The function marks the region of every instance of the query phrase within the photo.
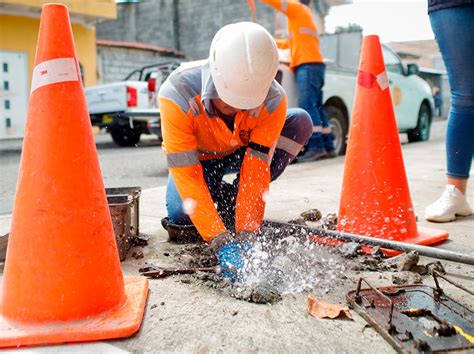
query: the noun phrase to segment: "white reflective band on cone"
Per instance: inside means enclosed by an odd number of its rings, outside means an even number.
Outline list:
[[[39,64],[34,68],[32,77],[31,92],[32,92],[41,87],[52,84],[62,82],[79,81],[79,75],[77,69],[75,58],[59,58],[46,61]]]
[[[382,90],[385,90],[389,85],[389,83],[386,71],[383,72],[376,76],[376,80],[379,86]]]

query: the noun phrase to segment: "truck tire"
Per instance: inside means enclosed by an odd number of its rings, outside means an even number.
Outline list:
[[[329,126],[331,129],[331,133],[333,136],[333,140],[335,151],[337,155],[344,155],[346,151],[347,146],[348,126],[348,122],[341,109],[336,106],[329,105],[325,107],[328,117],[329,122]]]
[[[431,114],[429,108],[426,103],[422,103],[420,107],[416,128],[412,130],[407,132],[409,143],[416,142],[425,141],[429,140],[431,123]]]
[[[132,128],[129,126],[115,126],[110,128],[110,133],[114,142],[118,145],[123,147],[134,146],[139,142],[142,131],[141,127],[136,127]]]

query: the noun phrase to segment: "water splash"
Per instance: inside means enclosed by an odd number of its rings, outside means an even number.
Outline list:
[[[244,259],[245,265],[242,271],[243,283],[248,286],[263,283],[267,283],[273,286],[282,294],[298,293],[320,287],[327,289],[333,287],[336,279],[340,279],[346,270],[345,261],[330,248],[318,244],[300,235],[283,235],[283,231],[279,229],[267,229],[251,249],[244,253]]]

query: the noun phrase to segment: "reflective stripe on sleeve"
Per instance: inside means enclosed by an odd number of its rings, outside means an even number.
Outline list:
[[[277,148],[285,151],[290,154],[290,155],[295,156],[300,152],[303,146],[303,145],[298,143],[295,141],[288,138],[284,136],[280,136],[277,142],[276,147]]]
[[[196,151],[191,151],[175,153],[167,154],[166,156],[168,167],[171,168],[191,166],[199,163],[198,152],[198,151],[194,150]]]
[[[302,34],[307,34],[313,36],[317,38],[319,38],[319,36],[318,32],[310,28],[304,27],[303,27],[299,29],[299,32]]]
[[[288,9],[288,5],[287,0],[282,0],[281,6],[281,10],[286,13]]]
[[[268,164],[268,154],[249,148],[247,150],[247,153],[261,160],[267,164]]]
[[[55,59],[52,59],[38,64],[33,71],[31,87],[31,92],[32,92],[41,87],[52,84],[62,82],[80,81],[75,58],[59,58]]]

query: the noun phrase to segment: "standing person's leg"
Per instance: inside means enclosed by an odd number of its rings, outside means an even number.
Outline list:
[[[301,150],[308,142],[312,134],[312,121],[310,116],[305,110],[297,108],[291,108],[293,109],[288,109],[285,123],[280,136],[277,142],[270,166],[271,181],[273,181],[279,177],[290,163],[292,162]]]
[[[474,150],[474,66],[471,61],[474,56],[474,37],[466,34],[474,32],[474,6],[468,6],[441,10],[432,12],[430,18],[433,29],[445,63],[451,88],[451,103],[446,136],[447,174],[447,185],[443,195],[426,209],[425,218],[432,221],[445,222],[454,220],[458,214],[464,216],[473,214],[465,196]]]
[[[322,139],[324,148],[327,153],[327,157],[335,157],[335,149],[332,138],[331,131],[329,124],[329,120],[326,111],[324,107],[324,96],[323,91],[325,75],[325,64],[317,65],[317,73],[322,84],[320,89],[317,93],[317,99],[316,103],[318,111],[320,115],[322,126]]]
[[[296,68],[295,73],[296,85],[298,96],[298,103],[299,107],[307,111],[311,118],[313,126],[312,135],[307,146],[307,150],[303,156],[299,158],[299,161],[304,162],[315,161],[325,156],[326,152],[323,145],[322,136],[322,124],[320,115],[317,106],[318,91],[319,93],[323,84],[315,71],[315,64],[302,64]]]

